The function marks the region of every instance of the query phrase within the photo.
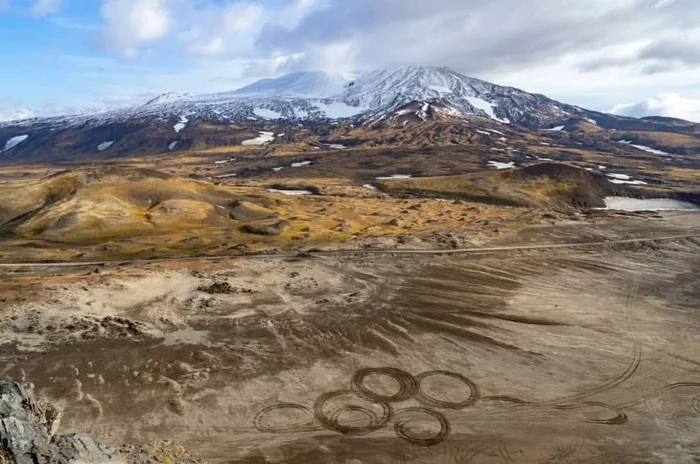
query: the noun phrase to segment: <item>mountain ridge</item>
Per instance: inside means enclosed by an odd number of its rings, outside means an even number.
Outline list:
[[[285,133],[301,127],[314,131],[340,125],[376,127],[383,124],[397,127],[429,121],[465,124],[474,118],[490,120],[494,124],[510,125],[535,130],[590,124],[604,130],[655,130],[700,135],[700,125],[667,118],[628,118],[584,109],[512,87],[502,86],[463,75],[449,68],[432,66],[400,66],[356,74],[331,74],[314,71],[289,74],[275,79],[264,79],[234,91],[209,94],[162,94],[141,105],[98,113],[37,118],[0,123],[0,160],[24,159],[27,155],[65,157],[81,155],[117,156],[241,144],[245,137],[254,138],[258,130],[269,130],[272,125],[290,128]],[[225,128],[234,125],[240,133],[234,134],[213,127]],[[197,127],[209,127],[205,135]]]
[[[501,86],[460,74],[450,68],[430,66],[401,66],[367,72],[355,77],[336,75],[314,71],[289,74],[273,79],[264,79],[234,91],[209,94],[179,94],[171,92],[160,95],[142,105],[96,113],[58,116],[0,123],[0,127],[12,124],[19,125],[26,121],[53,121],[66,124],[143,117],[166,117],[196,114],[206,119],[242,122],[255,117],[255,107],[278,113],[279,117],[262,117],[266,119],[355,119],[365,121],[399,109],[415,101],[441,102],[456,109],[464,116],[488,117],[497,121],[539,126],[549,124],[577,111],[576,107],[552,100],[542,95],[529,93],[512,87]],[[540,109],[538,117],[532,117],[535,109]]]

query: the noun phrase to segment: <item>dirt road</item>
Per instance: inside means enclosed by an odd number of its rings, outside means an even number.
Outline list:
[[[308,253],[312,255],[338,256],[343,255],[368,254],[407,255],[447,255],[537,250],[589,247],[664,241],[671,241],[675,240],[700,237],[700,232],[697,233],[642,237],[636,238],[599,241],[529,245],[470,248],[446,249],[348,249],[301,251],[282,253],[233,256],[227,255],[223,256],[171,257],[165,258],[104,261],[74,262],[35,262],[13,263],[0,263],[0,268],[27,267],[65,267],[98,266],[112,263],[117,264],[150,264],[174,262],[215,261],[234,259],[252,259],[287,258],[296,256],[300,253]]]

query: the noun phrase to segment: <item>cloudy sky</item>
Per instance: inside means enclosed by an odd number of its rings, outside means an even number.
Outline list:
[[[700,121],[700,0],[0,0],[0,119],[37,114],[72,112],[87,107],[108,107],[139,103],[156,94],[170,91],[198,93],[231,90],[255,80],[301,70],[353,71],[402,64],[426,64],[448,66],[468,75],[545,94],[556,99],[593,109],[632,115],[666,115]]]

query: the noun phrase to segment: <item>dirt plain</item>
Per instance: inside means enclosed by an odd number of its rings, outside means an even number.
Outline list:
[[[435,125],[396,132],[339,129],[326,137],[306,135],[263,147],[226,146],[102,161],[89,169],[118,171],[119,175],[95,175],[65,196],[31,194],[66,167],[82,173],[86,163],[0,166],[0,193],[8,220],[0,231],[0,379],[28,382],[63,410],[60,433],[83,432],[106,444],[138,446],[171,439],[207,462],[313,464],[498,463],[700,463],[700,212],[606,212],[552,201],[552,180],[507,184],[509,176],[489,170],[488,161],[511,162],[522,168],[546,161],[563,162],[582,171],[629,176],[647,183],[631,197],[697,198],[698,158],[688,139],[663,139],[690,152],[658,156],[615,141],[645,135],[626,133],[528,131],[480,124],[471,128]],[[289,225],[277,235],[261,236],[240,230],[262,209]],[[519,194],[522,186],[534,200],[513,205],[494,200]],[[158,170],[126,184],[121,171]],[[314,189],[314,195],[286,196],[269,189]],[[477,203],[464,194],[479,185],[489,194]],[[414,178],[380,181],[397,173]],[[639,140],[656,141],[662,135],[651,133]],[[329,142],[345,144],[345,149],[329,149]],[[164,201],[151,202],[156,189]]]
[[[488,247],[594,242],[589,246],[443,254],[403,251],[294,254],[148,263],[108,263],[65,267],[6,265],[0,269],[0,377],[35,383],[38,392],[64,408],[61,432],[81,431],[109,444],[142,443],[165,438],[176,440],[208,462],[235,463],[588,463],[691,463],[700,461],[700,286],[700,213],[666,213],[637,218],[525,228],[515,235],[490,240]],[[617,240],[671,236],[676,239],[613,243]]]

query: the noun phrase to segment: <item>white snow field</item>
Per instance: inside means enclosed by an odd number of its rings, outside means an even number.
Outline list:
[[[624,197],[606,197],[604,200],[606,205],[605,209],[627,211],[656,211],[691,210],[700,210],[700,206],[692,203],[671,199],[659,198],[643,199],[639,199]]]
[[[515,162],[501,162],[490,160],[488,163],[489,167],[500,170],[505,169],[510,169],[515,167]]]
[[[28,135],[19,135],[21,136],[16,136],[9,139],[6,143],[4,147],[3,151],[7,151],[13,148],[19,144],[25,141],[28,137]]]
[[[269,143],[274,140],[275,137],[273,132],[260,131],[258,137],[253,139],[249,139],[242,142],[242,145],[247,146],[263,145]]]

